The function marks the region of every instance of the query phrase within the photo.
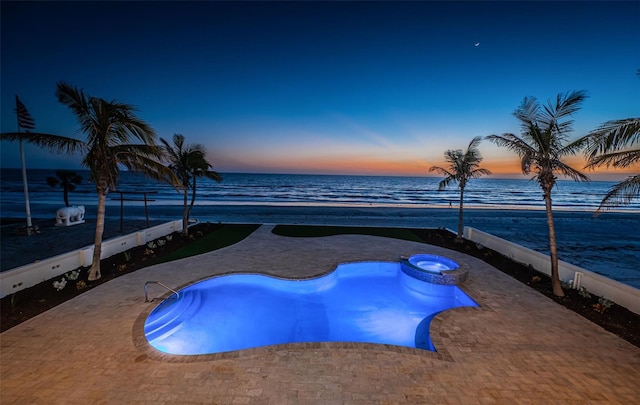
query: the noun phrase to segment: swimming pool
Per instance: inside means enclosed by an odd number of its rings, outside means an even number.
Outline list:
[[[194,284],[179,291],[179,298],[165,300],[150,313],[145,322],[145,335],[149,343],[160,352],[181,355],[210,354],[285,343],[304,342],[359,342],[389,344],[435,351],[429,336],[429,323],[438,312],[457,307],[478,305],[457,286],[432,284],[414,278],[401,271],[400,264],[392,262],[359,262],[339,265],[335,271],[323,277],[305,280],[285,280],[257,274],[238,274],[215,277]]]

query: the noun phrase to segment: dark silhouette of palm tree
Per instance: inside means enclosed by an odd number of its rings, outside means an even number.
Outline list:
[[[579,171],[571,167],[562,160],[567,156],[575,155],[584,148],[586,141],[582,138],[567,144],[568,135],[572,130],[573,120],[569,118],[580,109],[581,103],[586,99],[586,93],[582,91],[575,91],[564,94],[558,94],[554,104],[550,100],[545,106],[541,106],[535,97],[525,97],[521,104],[514,113],[515,117],[520,121],[521,129],[521,136],[508,133],[501,135],[490,135],[485,138],[490,141],[507,148],[518,154],[521,159],[521,168],[524,175],[533,174],[532,180],[537,180],[542,190],[545,204],[549,237],[549,244],[551,263],[551,276],[553,293],[557,296],[564,296],[558,273],[558,256],[552,205],[552,192],[557,180],[556,173],[578,181],[589,181],[588,177]]]
[[[491,173],[488,169],[478,168],[483,159],[477,147],[483,138],[478,136],[472,139],[468,146],[466,151],[459,150],[448,150],[444,153],[445,159],[448,164],[448,168],[433,166],[429,168],[429,172],[436,172],[445,176],[445,178],[439,182],[439,191],[443,190],[450,184],[457,183],[460,189],[459,216],[458,228],[456,240],[462,242],[463,222],[463,211],[464,191],[467,184],[472,178],[478,178],[484,175],[490,175]]]
[[[206,160],[206,149],[200,144],[185,144],[185,137],[180,134],[173,134],[173,145],[163,138],[160,139],[164,146],[165,154],[168,160],[168,166],[179,180],[183,194],[183,235],[188,236],[188,221],[193,208],[196,197],[197,184],[196,179],[200,177],[218,181],[222,180],[221,175],[211,169],[212,165]],[[190,205],[188,203],[188,191],[190,188],[192,192]]]
[[[67,170],[57,170],[55,174],[57,176],[55,177],[50,176],[46,178],[47,184],[52,187],[56,187],[59,185],[63,190],[63,196],[66,208],[70,206],[68,196],[69,192],[74,191],[76,187],[76,185],[82,183],[82,177],[73,171]]]

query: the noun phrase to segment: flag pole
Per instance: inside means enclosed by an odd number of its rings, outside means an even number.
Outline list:
[[[19,142],[21,159],[23,184],[25,200],[26,215],[27,229],[27,235],[31,235],[33,230],[29,199],[27,178],[26,171],[25,158],[23,142],[21,139]]]
[[[27,227],[26,231],[27,235],[31,235],[33,232],[32,220],[31,215],[28,188],[26,169],[24,149],[23,142],[20,138],[19,143],[22,171],[23,186],[25,199],[26,217]],[[21,132],[20,117],[19,112],[17,115],[18,132]],[[16,109],[18,109],[18,97],[16,94]]]

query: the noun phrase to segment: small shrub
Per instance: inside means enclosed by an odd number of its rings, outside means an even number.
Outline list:
[[[127,264],[120,264],[117,266],[117,270],[120,272],[125,271],[127,268]]]
[[[144,255],[147,256],[154,254],[154,250],[153,250],[150,248],[145,248]]]
[[[590,294],[584,286],[581,286],[578,291],[579,295],[584,298],[591,298],[591,296]]]
[[[157,239],[157,246],[164,246],[166,243],[167,242],[163,239],[159,239],[158,241]]]
[[[153,241],[147,243],[147,247],[150,249],[154,249],[158,247],[157,246],[155,242]]]
[[[172,239],[172,235],[168,235],[165,237],[167,242],[170,242]]]
[[[124,254],[124,259],[126,262],[130,262],[132,259],[132,253],[129,251],[125,251]]]
[[[81,280],[76,283],[76,288],[77,290],[81,290],[87,287],[87,286],[86,282]]]
[[[65,277],[70,281],[72,281],[77,280],[80,274],[80,270],[75,270],[67,273],[65,273]]]
[[[53,283],[53,287],[57,290],[55,291],[60,291],[66,287],[67,282],[66,278],[63,277],[60,281],[54,281]]]
[[[602,314],[612,306],[614,302],[606,298],[602,297],[601,297],[596,304],[593,305],[594,309]]]

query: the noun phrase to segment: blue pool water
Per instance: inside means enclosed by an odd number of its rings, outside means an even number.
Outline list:
[[[165,353],[181,355],[210,354],[278,344],[300,342],[359,342],[389,344],[435,351],[428,334],[430,319],[444,310],[464,306],[478,306],[475,302],[458,287],[433,284],[415,279],[401,271],[400,263],[382,262],[363,262],[339,265],[334,272],[322,277],[306,280],[286,280],[252,274],[241,274],[222,276],[196,283],[180,291],[178,299],[166,299],[152,311],[145,322],[145,335],[152,346]]]

